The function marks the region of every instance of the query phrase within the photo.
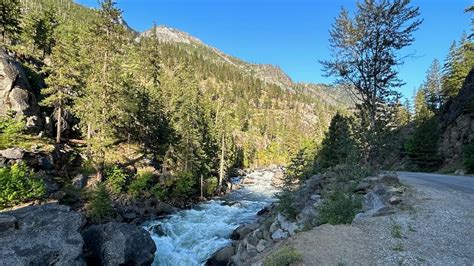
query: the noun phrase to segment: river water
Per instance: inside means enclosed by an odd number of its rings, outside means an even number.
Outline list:
[[[275,194],[278,190],[270,184],[276,173],[266,170],[252,172],[243,179],[236,178],[235,182],[242,182],[241,189],[235,190],[226,196],[203,203],[192,209],[180,211],[164,219],[146,222],[144,226],[150,233],[157,247],[153,265],[168,265],[173,266],[204,265],[209,257],[219,249],[230,244],[230,235],[239,225],[251,222],[257,218],[256,213],[264,207],[275,201]],[[161,227],[163,232],[162,236],[152,232],[150,228],[157,225]]]

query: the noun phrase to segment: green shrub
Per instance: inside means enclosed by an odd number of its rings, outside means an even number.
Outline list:
[[[346,224],[351,223],[353,219],[358,212],[362,207],[361,203],[361,199],[349,192],[345,192],[340,190],[337,190],[329,193],[328,198],[324,201],[320,208],[320,218],[322,223],[337,224]]]
[[[25,130],[26,126],[25,122],[21,119],[15,119],[13,114],[8,114],[8,115],[0,117],[0,146],[5,148],[14,145],[18,142],[18,136]]]
[[[152,187],[150,193],[156,198],[162,201],[168,198],[169,192],[169,187],[164,184],[161,184],[157,183]]]
[[[467,146],[465,150],[464,157],[465,157],[464,164],[468,173],[474,173],[474,142]]]
[[[89,201],[88,208],[89,215],[94,221],[101,222],[104,218],[109,217],[112,213],[112,202],[109,193],[107,189],[103,184],[99,184],[97,188],[92,191]]]
[[[214,177],[206,179],[205,195],[208,196],[213,196],[218,186],[218,180],[215,178]]]
[[[173,195],[176,197],[189,197],[193,196],[196,192],[196,190],[194,186],[196,185],[196,181],[192,173],[188,172],[180,172],[176,177],[175,185],[173,191]]]
[[[300,211],[295,208],[294,204],[294,200],[295,192],[293,191],[285,190],[277,194],[278,202],[277,209],[282,213],[289,219],[291,220],[295,220],[299,212]]]
[[[106,170],[105,173],[107,185],[109,188],[112,194],[117,195],[121,193],[124,189],[127,180],[127,176],[125,172],[120,168],[116,166],[113,166],[113,167]]]
[[[30,200],[38,199],[45,194],[45,186],[44,182],[36,177],[33,171],[28,168],[25,163],[18,163],[10,167],[0,168],[0,208],[24,202]]]
[[[144,171],[146,172],[139,172],[132,181],[128,187],[128,192],[132,197],[137,198],[145,196],[148,193],[152,186],[153,177],[153,173]]]
[[[284,247],[278,250],[269,256],[265,258],[263,266],[288,266],[293,264],[301,260],[302,256],[299,252],[299,251],[294,248],[288,247]]]

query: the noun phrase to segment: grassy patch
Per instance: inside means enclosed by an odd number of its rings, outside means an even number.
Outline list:
[[[269,256],[265,258],[263,265],[266,266],[288,266],[293,264],[301,260],[302,256],[299,251],[294,248],[286,246],[280,249]]]
[[[397,238],[402,238],[401,227],[400,225],[396,224],[394,225],[393,225],[391,229],[391,233],[392,237]]]

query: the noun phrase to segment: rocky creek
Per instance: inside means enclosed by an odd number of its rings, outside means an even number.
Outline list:
[[[279,190],[272,185],[274,177],[282,171],[277,169],[275,170],[256,170],[243,177],[234,178],[232,182],[240,188],[220,198],[216,198],[200,204],[194,208],[180,211],[164,219],[149,221],[143,225],[150,233],[157,247],[153,265],[204,265],[209,258],[218,250],[231,244],[230,236],[235,229],[241,225],[255,221],[260,210],[275,201],[275,193]]]

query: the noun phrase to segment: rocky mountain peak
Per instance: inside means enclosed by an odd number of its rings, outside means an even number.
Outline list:
[[[155,30],[155,33],[157,38],[160,42],[175,43],[196,44],[201,45],[205,45],[202,41],[195,37],[190,35],[189,34],[167,26],[163,25],[160,25],[153,28],[142,33],[142,35],[146,36],[150,36],[153,34],[153,30]]]

